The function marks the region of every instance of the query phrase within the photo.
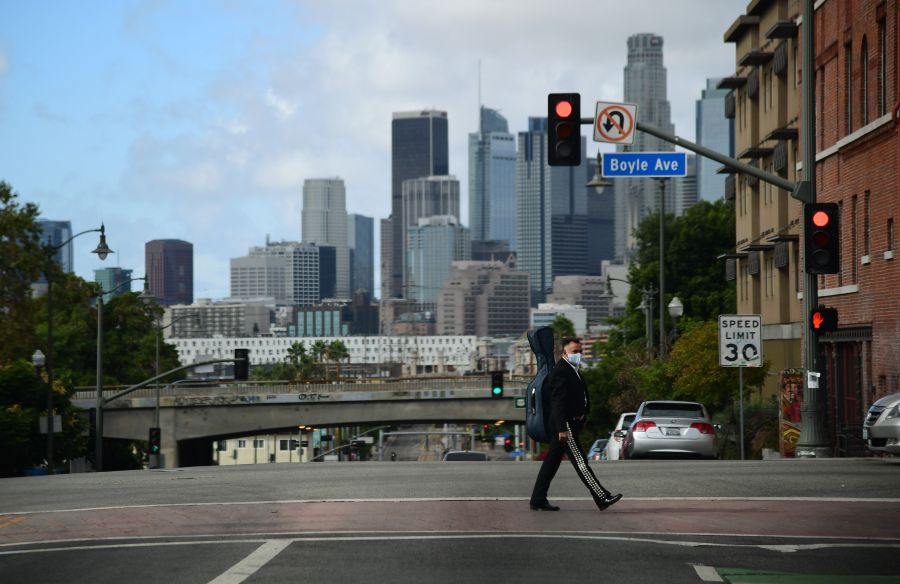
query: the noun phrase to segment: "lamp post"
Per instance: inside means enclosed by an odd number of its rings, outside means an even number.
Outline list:
[[[665,304],[665,277],[664,273],[665,247],[664,233],[665,219],[665,184],[668,178],[656,178],[659,186],[659,211],[660,215],[659,222],[659,327],[659,335],[660,343],[659,356],[662,361],[666,356],[665,331],[665,320],[664,316]]]
[[[103,470],[103,455],[102,451],[103,429],[103,382],[102,378],[103,372],[103,317],[104,295],[113,293],[134,281],[146,281],[145,277],[131,278],[110,290],[105,291],[101,288],[97,294],[97,346],[96,369],[96,393],[95,426],[95,470],[99,472]],[[143,299],[148,297],[146,286],[141,296]]]
[[[672,299],[668,305],[668,312],[673,321],[673,344],[676,334],[677,336],[677,322],[684,313],[684,306],[680,299],[677,296]]]
[[[48,430],[47,437],[47,454],[48,474],[53,474],[53,381],[53,319],[52,286],[53,278],[52,269],[54,261],[52,256],[76,238],[87,233],[100,232],[100,240],[97,246],[91,253],[96,253],[100,260],[105,260],[109,253],[114,253],[107,245],[105,235],[105,225],[101,223],[101,228],[86,230],[76,234],[58,245],[48,244],[45,248],[47,255],[47,261],[44,273],[47,280],[47,310],[48,314],[47,351],[45,358],[47,373]]]

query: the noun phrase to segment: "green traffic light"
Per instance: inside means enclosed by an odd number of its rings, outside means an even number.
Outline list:
[[[493,395],[498,396],[502,395],[503,389],[500,387],[496,387],[495,385],[492,390]]]

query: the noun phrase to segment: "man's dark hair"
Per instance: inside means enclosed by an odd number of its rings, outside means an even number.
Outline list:
[[[568,344],[572,343],[576,343],[581,344],[581,340],[579,338],[573,337],[565,337],[567,338],[562,338],[560,342],[560,347],[563,348],[567,346]]]

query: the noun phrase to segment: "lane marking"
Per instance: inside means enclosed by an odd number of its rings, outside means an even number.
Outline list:
[[[239,584],[243,582],[258,571],[295,541],[287,538],[278,540],[268,540],[262,545],[245,558],[233,566],[228,570],[210,582],[209,584]]]
[[[432,498],[339,498],[333,499],[319,498],[290,500],[203,502],[179,503],[167,503],[80,508],[18,511],[5,512],[1,515],[16,515],[60,513],[169,507],[197,507],[247,505],[271,505],[317,503],[392,503],[425,502],[521,502],[528,501],[529,497],[436,497]],[[835,503],[900,503],[900,498],[861,498],[839,497],[626,497],[622,501],[661,502],[810,502]],[[588,497],[553,497],[557,501],[593,501]]]
[[[717,570],[713,567],[700,564],[692,564],[694,569],[701,581],[708,582],[722,582],[724,581],[719,574]]]
[[[504,539],[529,539],[607,541],[631,543],[646,543],[679,547],[706,547],[756,549],[785,553],[843,548],[858,549],[900,549],[900,542],[875,542],[857,543],[843,542],[789,545],[785,546],[741,543],[720,543],[705,541],[681,541],[643,537],[566,533],[557,534],[503,533],[480,533],[435,534],[376,535],[353,535],[322,537],[317,535],[274,539],[247,539],[156,542],[92,545],[1,551],[0,556],[87,550],[200,545],[224,545],[236,543],[260,543],[264,544],[249,556],[234,566],[251,565],[272,554],[262,565],[272,559],[292,543],[408,541],[473,540]]]
[[[2,529],[15,524],[22,521],[28,517],[27,513],[16,517],[15,517],[7,521],[0,523],[0,529]]]

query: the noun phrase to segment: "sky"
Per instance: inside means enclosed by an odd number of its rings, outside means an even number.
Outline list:
[[[513,133],[524,130],[529,116],[546,116],[546,93],[580,91],[584,116],[592,115],[595,101],[621,101],[628,35],[648,32],[662,35],[675,134],[692,141],[695,133],[695,103],[708,78],[730,75],[735,69],[734,45],[723,43],[724,32],[745,9],[748,0],[452,0],[116,0],[47,0],[39,2],[0,2],[0,175],[19,195],[19,202],[36,202],[44,219],[71,220],[75,233],[105,224],[108,244],[117,252],[103,263],[90,252],[98,242],[93,233],[75,239],[75,272],[92,281],[95,269],[117,265],[144,274],[144,243],[154,239],[183,239],[194,244],[194,298],[229,297],[229,262],[267,239],[300,241],[303,180],[339,176],[346,182],[348,212],[375,217],[377,262],[378,220],[390,214],[392,112],[432,108],[449,112],[450,172],[460,181],[462,221],[468,223],[468,133],[477,130],[480,62],[482,103],[503,113]],[[589,157],[599,150],[585,127]]]

